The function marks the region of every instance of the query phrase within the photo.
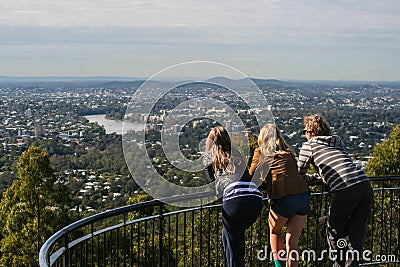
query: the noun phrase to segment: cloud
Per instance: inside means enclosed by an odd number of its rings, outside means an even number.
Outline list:
[[[400,29],[397,16],[400,12],[400,3],[396,0],[373,1],[369,0],[344,0],[330,1],[302,0],[292,1],[288,0],[252,1],[217,1],[205,0],[200,2],[195,0],[177,1],[113,0],[77,0],[63,1],[41,0],[22,0],[18,1],[3,1],[0,5],[0,33],[5,37],[0,43],[46,42],[81,43],[99,42],[110,43],[118,42],[122,44],[131,43],[171,43],[178,42],[204,44],[262,44],[269,43],[276,44],[290,42],[316,44],[325,38],[332,40],[347,41],[360,37],[362,41],[380,38],[384,31],[387,42],[396,39]]]
[[[296,78],[308,72],[318,78],[333,77],[328,75],[344,75],[334,69],[361,69],[365,66],[379,64],[383,72],[394,73],[384,68],[399,69],[400,47],[400,26],[398,19],[400,4],[399,0],[325,0],[254,0],[250,1],[180,0],[151,1],[147,0],[73,0],[65,1],[43,0],[0,1],[0,59],[4,65],[2,73],[23,71],[31,65],[45,73],[55,70],[60,64],[58,75],[68,74],[68,67],[76,64],[73,60],[87,66],[85,70],[100,71],[96,74],[108,73],[106,68],[113,68],[112,72],[123,72],[123,68],[136,61],[138,65],[135,70],[158,69],[157,59],[164,66],[195,59],[221,60],[226,63],[233,62],[258,75],[262,70],[269,71],[276,77]],[[111,64],[99,65],[99,58]],[[354,71],[355,75],[363,75],[367,73]],[[145,76],[141,72],[133,76]],[[90,68],[90,61],[96,62]]]
[[[209,0],[199,1],[194,0],[178,1],[167,0],[163,1],[155,1],[137,0],[133,1],[119,0],[74,0],[64,1],[42,0],[21,0],[17,1],[3,1],[0,5],[0,24],[5,25],[62,27],[122,26],[127,27],[155,26],[160,27],[170,26],[175,27],[233,27],[237,26],[248,27],[279,27],[283,25],[289,25],[295,28],[320,26],[325,27],[347,27],[353,24],[363,28],[374,27],[400,27],[394,23],[400,10],[400,3],[396,0],[384,0],[380,1],[362,0],[319,1],[315,0],[280,1],[276,0],[263,1],[259,0],[247,1],[213,1]],[[372,19],[374,23],[367,23]]]

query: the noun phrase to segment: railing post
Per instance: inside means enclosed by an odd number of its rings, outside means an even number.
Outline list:
[[[123,266],[126,267],[127,265],[127,248],[126,250],[127,242],[127,236],[126,238],[127,233],[126,229],[127,225],[126,224],[127,220],[127,216],[126,212],[124,212],[123,217],[123,222],[124,220],[123,227],[124,227],[123,230],[124,234],[123,241],[124,239],[123,246],[123,255],[124,253],[123,259],[124,261]],[[130,243],[132,242],[130,239]]]
[[[69,265],[69,253],[68,240],[67,235],[64,235],[63,240],[64,245],[65,249],[64,258],[63,266],[68,267]],[[51,264],[50,261],[49,259],[49,264]]]
[[[94,254],[95,256],[94,249],[94,227],[93,223],[90,224],[91,232],[91,241],[90,239],[91,243],[90,247],[91,257],[90,255],[91,259],[91,266],[95,265],[94,264]]]
[[[203,218],[203,197],[201,197],[200,200],[201,201],[200,206],[200,230],[199,228],[200,236],[200,240],[199,244],[200,248],[199,249],[200,253],[199,258],[199,265],[202,266],[202,256],[203,258],[202,251],[202,247],[203,241],[202,239],[203,235],[202,230],[203,232],[203,224],[202,226]]]
[[[161,267],[163,267],[162,263],[163,251],[163,204],[160,200],[159,207],[159,253],[158,258],[159,258],[158,262],[158,266]]]

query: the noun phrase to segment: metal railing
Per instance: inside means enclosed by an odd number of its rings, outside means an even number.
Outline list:
[[[50,266],[220,266],[225,266],[224,254],[221,238],[221,202],[185,209],[172,207],[159,200],[152,200],[103,212],[78,221],[60,230],[47,240],[40,250],[39,261],[41,267]],[[366,235],[365,248],[371,251],[370,260],[362,261],[362,265],[377,265],[398,266],[400,258],[400,176],[390,176],[386,177],[370,177],[374,190],[374,201]],[[332,266],[329,257],[318,259],[323,250],[327,250],[327,244],[321,232],[322,227],[318,222],[318,218],[327,214],[330,198],[323,185],[312,186],[311,202],[311,211],[307,219],[300,241],[300,250],[314,250],[315,258],[302,261],[301,266]],[[268,206],[264,205],[262,213],[258,220],[246,233],[246,266],[272,266],[269,256]],[[201,200],[210,196],[202,193],[180,197],[173,197],[177,201],[188,198]]]

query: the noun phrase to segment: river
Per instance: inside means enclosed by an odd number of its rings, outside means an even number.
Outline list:
[[[127,128],[128,129],[135,131],[141,130],[143,129],[143,125],[138,123],[127,122],[123,123],[123,121],[119,120],[111,120],[106,118],[106,114],[100,114],[96,115],[93,115],[85,116],[89,121],[90,122],[96,122],[101,126],[105,128],[106,132],[106,134],[115,133],[122,135],[123,127],[125,127],[125,133]]]

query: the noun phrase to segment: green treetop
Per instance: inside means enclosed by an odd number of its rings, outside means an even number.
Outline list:
[[[22,154],[17,163],[19,179],[15,180],[12,184],[3,194],[3,198],[0,204],[0,218],[2,222],[2,233],[0,266],[38,266],[38,255],[40,248],[46,239],[50,237],[53,233],[69,223],[68,209],[67,205],[70,200],[68,191],[64,185],[58,181],[54,174],[54,170],[50,163],[46,152],[35,146],[32,146]]]
[[[390,137],[374,148],[374,150],[372,154],[372,158],[368,162],[367,169],[367,173],[369,176],[390,175],[400,175],[400,124],[392,129]]]

